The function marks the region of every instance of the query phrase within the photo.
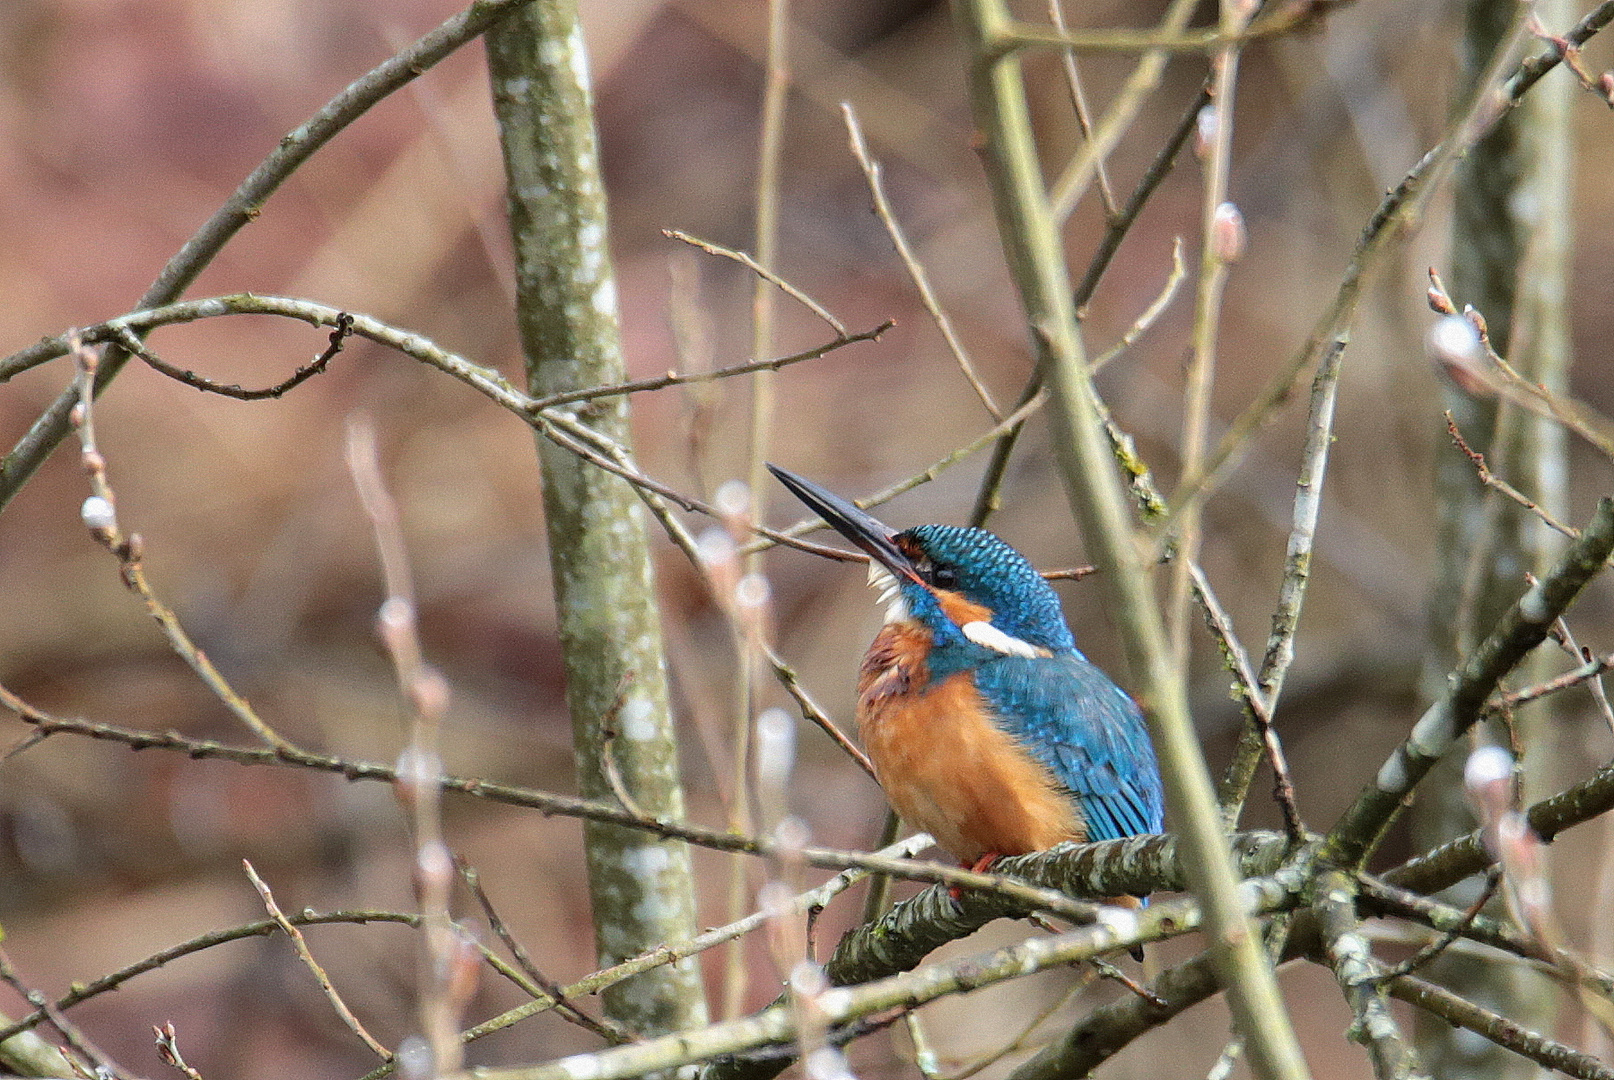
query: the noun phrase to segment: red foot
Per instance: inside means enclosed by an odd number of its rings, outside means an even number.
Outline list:
[[[988,852],[979,857],[973,864],[966,861],[960,864],[962,868],[978,873],[985,872],[988,867],[1001,856],[996,852]],[[959,901],[961,896],[961,888],[955,885],[948,888],[949,894],[955,903]]]

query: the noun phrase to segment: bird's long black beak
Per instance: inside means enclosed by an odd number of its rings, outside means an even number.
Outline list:
[[[849,501],[808,480],[769,462],[767,468],[799,499],[851,542],[898,577],[916,581],[921,580],[913,562],[894,542],[898,533]]]

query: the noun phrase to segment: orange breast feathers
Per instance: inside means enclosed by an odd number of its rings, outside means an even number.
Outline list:
[[[929,687],[926,663],[930,633],[917,624],[905,622],[885,625],[869,649],[860,670],[858,716],[861,737],[891,806],[911,825],[931,833],[941,847],[968,867],[988,856],[1021,854],[1045,849],[1061,842],[1085,840],[1085,828],[1076,805],[1046,769],[995,723],[967,671]]]

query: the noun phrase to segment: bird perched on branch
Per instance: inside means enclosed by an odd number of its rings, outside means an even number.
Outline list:
[[[1156,758],[1140,709],[1126,693],[1078,651],[1054,591],[1021,554],[985,529],[929,524],[898,532],[831,492],[778,466],[768,466],[781,483],[870,557],[870,580],[887,604],[885,624],[865,654],[859,674],[857,717],[862,740],[889,802],[910,825],[923,829],[963,865],[980,871],[1000,856],[1029,853],[1066,841],[1096,841],[1162,831],[1163,799]]]

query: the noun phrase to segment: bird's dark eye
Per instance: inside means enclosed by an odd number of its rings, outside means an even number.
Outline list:
[[[933,569],[930,575],[932,583],[938,588],[950,590],[956,589],[958,585],[958,576],[956,571],[950,567],[937,565]]]

